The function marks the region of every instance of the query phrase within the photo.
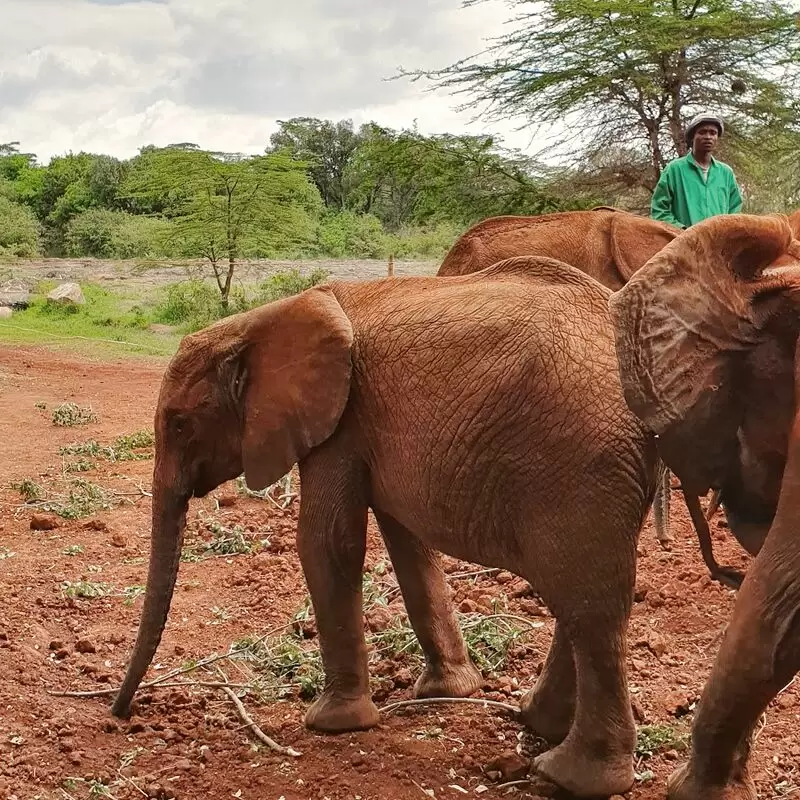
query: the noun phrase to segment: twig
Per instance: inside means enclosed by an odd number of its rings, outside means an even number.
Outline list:
[[[283,747],[268,736],[262,731],[249,715],[241,701],[232,689],[225,685],[220,685],[221,689],[233,703],[236,709],[238,715],[243,724],[247,726],[255,736],[258,739],[272,750],[282,755],[287,755],[295,757],[301,756],[302,754],[290,747]]]
[[[495,574],[501,572],[500,568],[490,568],[471,572],[455,573],[447,575],[447,579],[462,579],[487,574]]]
[[[533,782],[529,779],[521,779],[519,780],[515,780],[499,784],[495,788],[498,790],[514,786],[529,785]]]
[[[533,622],[525,618],[519,616],[508,614],[491,614],[489,615],[481,615],[477,618],[465,621],[464,627],[473,627],[487,620],[494,619],[500,619],[511,620],[528,626],[529,630],[535,630],[544,627],[545,622]]]
[[[400,708],[440,703],[455,703],[480,705],[485,708],[490,707],[505,711],[514,716],[518,716],[520,712],[518,708],[509,704],[486,699],[474,698],[459,698],[434,697],[430,698],[426,698],[401,701],[385,706],[379,710],[386,714],[390,714]]]
[[[128,783],[146,799],[150,796],[143,790],[130,778],[126,776],[119,770],[117,770],[118,776]]]

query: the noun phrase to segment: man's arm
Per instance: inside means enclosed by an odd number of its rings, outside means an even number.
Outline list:
[[[735,214],[741,211],[743,204],[742,198],[739,187],[733,172],[731,170],[730,177],[731,186],[729,192],[729,213]]]
[[[679,228],[684,228],[683,224],[678,221],[673,214],[672,207],[673,196],[669,181],[668,170],[666,169],[662,171],[654,191],[651,202],[651,217],[656,220],[668,223]]]

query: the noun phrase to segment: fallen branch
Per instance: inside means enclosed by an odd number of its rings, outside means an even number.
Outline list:
[[[272,750],[282,755],[297,757],[301,756],[302,754],[290,747],[284,747],[272,739],[263,732],[249,715],[241,701],[232,689],[228,686],[223,684],[219,687],[228,697],[233,703],[236,709],[237,714],[244,725],[249,728],[256,738],[266,745]]]
[[[486,699],[474,698],[459,698],[433,697],[401,701],[385,706],[379,710],[386,714],[390,714],[400,708],[440,703],[455,703],[481,705],[485,708],[490,707],[505,711],[513,716],[518,716],[520,712],[519,708],[505,703]]]

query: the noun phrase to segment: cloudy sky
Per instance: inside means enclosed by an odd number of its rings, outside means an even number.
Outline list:
[[[483,126],[470,124],[470,114],[454,112],[456,97],[426,92],[422,83],[386,80],[401,66],[408,68],[445,66],[484,47],[486,38],[499,34],[509,9],[497,0],[463,10],[460,0],[0,0],[0,142],[19,141],[23,150],[37,153],[41,161],[69,150],[86,150],[130,158],[141,145],[191,141],[208,148],[255,153],[263,151],[277,120],[302,115],[335,119],[352,118],[356,124],[370,120],[394,127],[409,126],[416,117],[421,132],[482,132]],[[506,144],[527,149],[529,137],[508,127],[492,129],[505,137]]]

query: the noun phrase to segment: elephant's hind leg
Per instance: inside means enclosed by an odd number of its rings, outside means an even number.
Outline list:
[[[636,736],[625,676],[625,625],[627,618],[616,621],[588,616],[578,621],[573,620],[565,626],[573,646],[577,685],[575,715],[572,727],[562,744],[536,758],[535,767],[538,772],[579,797],[606,796],[628,792],[634,781],[633,758]]]
[[[572,647],[563,625],[557,622],[549,652],[541,673],[533,689],[526,693],[521,702],[521,717],[524,723],[537,735],[554,744],[558,744],[565,739],[569,732],[572,724],[575,708],[576,679]]]
[[[376,511],[375,515],[390,556],[411,623],[424,654],[426,665],[414,688],[415,697],[466,697],[482,685],[482,677],[469,658],[463,638],[458,627],[437,553],[388,515]]]
[[[316,453],[301,465],[302,497],[298,533],[298,550],[315,613],[325,674],[325,686],[321,696],[312,704],[306,715],[306,724],[309,728],[331,733],[367,729],[378,724],[378,712],[370,697],[367,652],[363,629],[362,577],[366,546],[367,507],[358,481],[343,473],[341,462]]]

